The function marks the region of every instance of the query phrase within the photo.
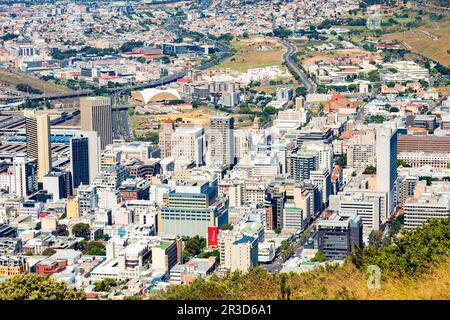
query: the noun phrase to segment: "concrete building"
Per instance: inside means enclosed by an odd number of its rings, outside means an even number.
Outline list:
[[[17,154],[13,159],[13,169],[15,181],[13,191],[13,193],[26,197],[32,194],[38,190],[37,177],[37,161],[34,159],[28,159],[25,154]]]
[[[350,252],[355,252],[357,247],[362,248],[362,230],[363,228],[361,218],[355,214],[339,214],[335,213],[329,215],[324,218],[319,220],[317,224],[318,249],[323,252],[328,260],[344,260]]]
[[[387,194],[387,207],[386,218],[390,217],[396,207],[395,198],[395,185],[397,177],[397,130],[389,128],[377,128],[376,141],[377,169],[376,175],[377,191],[384,192]]]
[[[169,118],[161,122],[159,134],[159,143],[161,155],[161,158],[166,158],[171,156],[172,152],[172,135],[175,129],[174,121]]]
[[[37,163],[37,181],[42,183],[44,175],[51,171],[52,162],[51,157],[50,130],[50,122],[47,114],[38,115],[33,111],[29,112],[27,110],[24,114],[26,120],[25,124],[27,141],[27,156],[32,159],[36,159]]]
[[[194,162],[198,167],[204,163],[204,128],[182,128],[178,127],[172,135],[171,144],[172,151],[171,152],[171,156],[176,159],[179,160],[185,159],[188,162]]]
[[[96,131],[100,139],[100,144],[101,150],[105,150],[106,145],[113,143],[112,120],[112,109],[111,98],[107,97],[84,97],[80,99],[81,125],[81,131]]]
[[[231,116],[212,116],[210,119],[210,142],[209,144],[211,160],[211,166],[216,167],[222,167],[224,166],[229,167],[234,165],[234,118]]]
[[[239,270],[243,272],[246,272],[253,267],[258,266],[258,241],[256,238],[245,235],[239,232],[232,232],[224,232],[219,235],[219,244],[221,260],[221,266],[232,271]]]

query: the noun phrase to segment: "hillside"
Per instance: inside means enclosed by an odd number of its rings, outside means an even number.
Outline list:
[[[200,300],[223,299],[372,299],[450,299],[450,219],[434,220],[425,226],[414,231],[402,231],[401,235],[395,239],[393,244],[382,247],[368,247],[349,258],[342,267],[329,265],[315,271],[299,274],[276,275],[268,273],[260,268],[256,268],[244,275],[237,272],[229,274],[222,278],[213,276],[208,280],[198,279],[188,286],[175,286],[170,288],[158,298],[167,299],[196,299]],[[367,266],[377,264],[381,269],[381,288],[377,290],[367,288]]]

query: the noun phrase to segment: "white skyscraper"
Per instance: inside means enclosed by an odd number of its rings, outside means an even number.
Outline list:
[[[94,131],[83,131],[81,135],[88,138],[89,161],[89,181],[92,182],[100,171],[101,163],[100,159],[101,141],[99,135]]]
[[[397,130],[389,128],[378,128],[376,138],[377,173],[376,175],[377,191],[384,192],[387,194],[386,213],[386,219],[388,219],[396,208],[395,199],[395,184],[397,177]]]
[[[214,167],[230,166],[234,164],[234,118],[230,116],[213,116],[210,120],[210,124],[211,128],[210,133],[210,142],[209,146],[210,150],[211,164]]]
[[[172,149],[171,156],[176,159],[184,158],[186,160],[190,161],[194,161],[197,166],[203,165],[203,152],[204,128],[190,128],[178,127],[172,135],[171,145]]]

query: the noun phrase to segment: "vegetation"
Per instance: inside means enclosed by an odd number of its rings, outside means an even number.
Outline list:
[[[21,83],[20,83],[16,85],[16,89],[20,91],[26,92],[30,94],[42,94],[43,92],[41,90],[33,88],[33,87],[27,84]]]
[[[85,296],[83,292],[75,289],[69,289],[64,282],[59,282],[50,278],[34,274],[21,274],[11,278],[7,281],[0,284],[0,300],[84,300]]]
[[[51,256],[56,253],[56,250],[52,248],[46,248],[42,253],[42,255],[47,256]]]
[[[390,245],[372,246],[359,250],[345,261],[343,266],[327,264],[313,271],[299,274],[291,273],[286,275],[269,273],[258,267],[251,270],[245,274],[238,272],[229,272],[223,277],[213,276],[207,280],[199,278],[189,285],[181,286],[170,286],[168,290],[161,294],[161,298],[187,300],[194,299],[199,300],[222,299],[278,299],[283,298],[288,299],[450,299],[450,283],[442,280],[447,278],[450,271],[450,219],[436,219],[413,231],[403,229]],[[367,275],[366,270],[369,265],[378,265],[381,270],[381,289],[377,290],[369,289],[367,285]]]
[[[406,161],[399,159],[397,161],[397,167],[403,166],[404,167],[411,167],[411,165],[409,165]]]
[[[82,237],[86,239],[87,241],[90,237],[90,229],[89,224],[81,223],[76,223],[72,228],[72,234],[76,237]]]
[[[376,173],[376,167],[372,166],[368,166],[368,168],[367,166],[363,172],[363,174],[372,174]]]
[[[184,237],[182,238],[183,244],[183,258],[184,262],[186,262],[191,258],[199,254],[206,246],[206,239],[203,238],[197,235],[198,236],[192,237]]]

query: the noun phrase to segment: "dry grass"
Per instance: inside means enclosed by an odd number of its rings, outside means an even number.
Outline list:
[[[51,82],[47,82],[31,76],[27,75],[14,73],[4,70],[0,70],[0,84],[5,84],[15,90],[16,85],[20,83],[27,84],[34,88],[42,91],[46,94],[56,94],[72,92],[72,90],[64,86],[58,85]]]
[[[431,269],[429,273],[423,275],[416,279],[395,278],[387,277],[387,280],[381,282],[381,288],[377,290],[368,288],[366,279],[364,273],[353,265],[349,264],[335,270],[324,270],[305,273],[300,275],[290,274],[288,277],[287,283],[292,289],[291,299],[356,299],[365,300],[369,299],[396,300],[404,299],[408,300],[425,299],[450,299],[450,258],[438,267]],[[245,291],[243,299],[278,299],[279,286],[269,275],[258,278],[255,284],[255,277],[252,277],[253,284],[248,284],[244,283]]]
[[[421,27],[409,31],[383,35],[381,39],[384,41],[388,41],[399,40],[409,49],[413,51],[424,55],[447,66],[450,65],[450,35],[449,31],[450,27],[450,17],[440,22],[430,22]],[[430,36],[423,32],[427,32],[438,38],[435,40]]]
[[[275,65],[279,66],[282,70],[286,70],[284,66],[282,66],[282,56],[284,48],[279,42],[260,38],[252,38],[250,39],[232,40],[232,48],[236,49],[237,53],[222,63],[212,68],[214,70],[228,68],[242,72],[245,72],[249,69],[254,68],[258,68]]]

